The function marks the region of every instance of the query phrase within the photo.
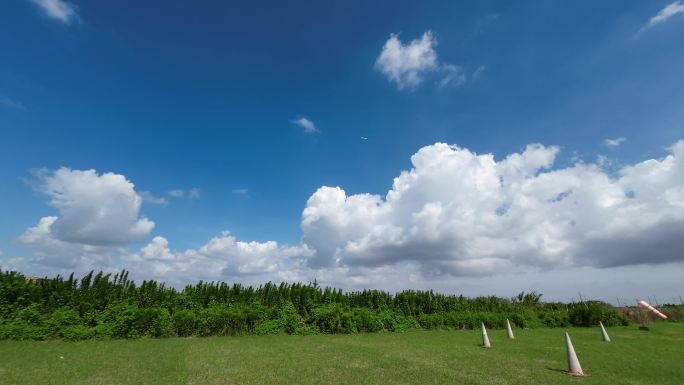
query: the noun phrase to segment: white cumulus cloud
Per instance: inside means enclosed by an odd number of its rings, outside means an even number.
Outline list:
[[[181,284],[198,280],[229,280],[243,282],[261,283],[271,280],[304,280],[302,273],[306,268],[303,261],[313,253],[305,246],[285,246],[273,241],[259,242],[253,241],[249,242],[239,241],[227,231],[218,236],[211,238],[206,244],[196,249],[190,249],[180,252],[170,250],[167,239],[158,236],[136,253],[129,253],[122,256],[128,267],[140,271],[147,272],[146,276]]]
[[[426,72],[437,70],[439,67],[437,56],[434,47],[437,43],[432,33],[429,30],[422,35],[420,39],[415,39],[407,44],[402,43],[396,34],[391,34],[389,39],[386,41],[380,54],[376,61],[376,68],[396,84],[399,89],[414,87],[421,83]]]
[[[499,162],[490,154],[476,154],[466,149],[440,143],[422,148],[411,159],[414,167],[395,178],[392,189],[384,196],[365,194],[348,195],[339,187],[321,187],[309,200],[302,216],[303,242],[316,252],[307,262],[312,267],[348,266],[353,267],[376,267],[408,263],[417,264],[425,275],[443,274],[460,275],[497,274],[517,269],[586,266],[604,267],[645,263],[659,263],[682,260],[684,241],[680,236],[684,228],[684,141],[672,147],[672,153],[663,159],[647,161],[621,169],[617,178],[610,177],[597,165],[579,164],[565,169],[551,169],[559,148],[531,144],[521,153],[511,154]]]
[[[396,34],[391,34],[389,38],[385,43],[380,54],[376,60],[375,68],[384,75],[400,89],[411,89],[421,84],[428,73],[433,72],[441,74],[441,79],[437,82],[442,87],[448,85],[458,86],[466,82],[467,78],[465,71],[459,66],[452,64],[439,62],[436,50],[437,40],[431,31],[427,31],[419,38],[404,44]]]
[[[142,198],[134,189],[134,185],[122,175],[111,173],[98,174],[95,170],[72,170],[68,168],[61,168],[51,173],[40,176],[39,190],[50,198],[49,204],[59,212],[58,216],[45,217],[39,222],[40,233],[28,231],[22,238],[25,243],[35,243],[39,241],[36,237],[51,238],[55,240],[73,244],[96,246],[120,246],[146,238],[154,227],[155,223],[139,215]]]
[[[61,0],[29,0],[39,7],[47,17],[57,20],[65,24],[69,24],[79,19],[76,11],[76,7],[71,3]]]
[[[21,270],[25,268],[32,270],[38,269],[44,275],[53,272],[55,268],[60,269],[64,273],[71,271],[86,272],[84,271],[105,269],[111,265],[113,256],[124,249],[118,247],[106,245],[94,245],[66,242],[55,237],[52,226],[59,218],[55,216],[42,217],[36,225],[27,229],[18,239],[19,243],[30,247],[35,250],[34,258],[29,260],[21,260],[16,269]]]

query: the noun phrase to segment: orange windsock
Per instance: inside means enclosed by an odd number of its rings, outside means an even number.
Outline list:
[[[646,302],[642,300],[638,301],[639,305],[646,308],[662,319],[667,319],[668,317]]]

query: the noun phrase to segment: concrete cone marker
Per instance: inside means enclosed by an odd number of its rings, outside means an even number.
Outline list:
[[[601,321],[599,322],[602,334],[603,340],[603,341],[607,342],[611,342],[611,340],[604,326]]]
[[[506,320],[507,326],[507,334],[509,339],[515,339],[510,323],[508,319]]]
[[[566,345],[567,351],[568,369],[568,373],[574,376],[584,376],[584,374],[581,367],[573,346],[570,337],[568,333],[566,333]]]
[[[484,323],[481,324],[482,328],[482,335],[483,343],[482,347],[487,348],[491,348],[491,346],[487,333]]]

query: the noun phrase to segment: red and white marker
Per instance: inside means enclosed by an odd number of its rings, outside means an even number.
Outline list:
[[[646,308],[652,312],[657,316],[664,320],[669,318],[668,317],[646,302],[642,300],[641,300],[637,303],[642,307]]]

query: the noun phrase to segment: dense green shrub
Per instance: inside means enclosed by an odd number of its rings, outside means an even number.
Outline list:
[[[133,305],[125,303],[113,303],[105,309],[99,316],[97,320],[98,328],[98,334],[107,337],[123,338],[136,337],[140,336],[134,328],[138,308]]]
[[[194,312],[188,309],[181,309],[183,308],[175,310],[172,317],[173,321],[173,328],[176,335],[180,337],[185,337],[192,336],[196,329],[197,320]]]
[[[383,324],[383,329],[387,331],[394,332],[402,332],[406,331],[420,328],[420,325],[414,317],[409,317],[402,315],[396,313],[391,311],[385,310],[380,313],[380,317]]]
[[[135,312],[134,331],[139,336],[162,337],[168,337],[174,335],[173,324],[169,311],[167,309],[154,307],[156,308],[147,308],[139,309]]]
[[[427,314],[423,314],[418,317],[418,322],[420,326],[426,329],[474,329],[478,328],[483,324],[489,328],[501,328],[505,327],[505,323],[508,315],[504,313],[488,312],[474,312],[450,311],[441,313]]]
[[[73,309],[65,307],[66,308],[59,308],[52,313],[46,321],[46,325],[50,332],[50,335],[56,337],[64,337],[63,333],[65,329],[81,325],[82,323],[81,319],[78,313]]]
[[[276,335],[285,333],[282,323],[281,319],[274,319],[272,320],[268,320],[264,321],[256,326],[255,330],[255,334],[260,335]]]
[[[378,313],[370,309],[366,308],[354,308],[351,313],[351,322],[354,326],[353,329],[358,332],[377,332],[385,330],[385,326],[381,317]]]
[[[619,326],[628,324],[628,319],[618,314],[615,308],[607,304],[596,301],[589,301],[578,304],[575,304],[569,312],[569,322],[574,326],[580,326],[585,327],[598,325],[600,320],[605,326]]]
[[[491,296],[471,298],[457,295],[445,295],[428,291],[407,290],[395,294],[374,290],[347,292],[337,289],[319,287],[317,283],[307,284],[267,283],[258,287],[200,282],[178,290],[154,281],[144,281],[138,286],[129,279],[126,271],[113,275],[92,272],[79,279],[70,276],[29,280],[19,273],[0,271],[0,339],[17,339],[38,340],[52,338],[79,340],[94,338],[122,338],[259,334],[299,334],[377,332],[393,332],[417,329],[479,329],[481,322],[490,328],[503,328],[507,318],[515,328],[583,326],[595,326],[600,319],[607,326],[626,324],[628,317],[620,315],[609,304],[593,301],[577,304],[543,303],[539,292],[521,293],[512,299]]]
[[[13,320],[8,320],[0,324],[0,339],[36,340],[44,340],[50,336],[50,329],[46,326],[42,306],[37,303],[33,303],[22,309],[17,312]]]
[[[332,303],[317,307],[313,310],[312,319],[313,323],[318,327],[321,332],[326,333],[351,333],[356,331],[352,319],[352,315],[342,304],[336,303]]]
[[[548,311],[540,313],[539,318],[541,322],[544,326],[551,327],[566,327],[570,325],[570,322],[568,312],[556,311]]]
[[[90,339],[96,337],[98,331],[94,328],[81,325],[75,325],[73,326],[68,326],[61,330],[61,335],[64,340],[69,341],[77,341]]]
[[[304,321],[303,319],[292,304],[288,302],[288,304],[283,305],[278,313],[278,320],[280,324],[283,331],[288,334],[295,334],[299,330],[305,327]]]
[[[32,324],[21,320],[15,319],[15,320],[0,324],[0,339],[34,340],[43,340],[47,338],[49,334],[48,329],[41,325]]]
[[[293,334],[302,335],[317,334],[320,330],[314,325],[307,325],[304,319],[295,308],[291,303],[282,306],[272,315],[276,318],[263,321],[255,327],[254,333],[259,335],[274,334]]]
[[[248,308],[243,305],[227,306],[216,303],[212,303],[206,308],[199,311],[198,318],[199,333],[201,336],[216,335],[240,335],[252,332],[258,321],[262,313]]]

